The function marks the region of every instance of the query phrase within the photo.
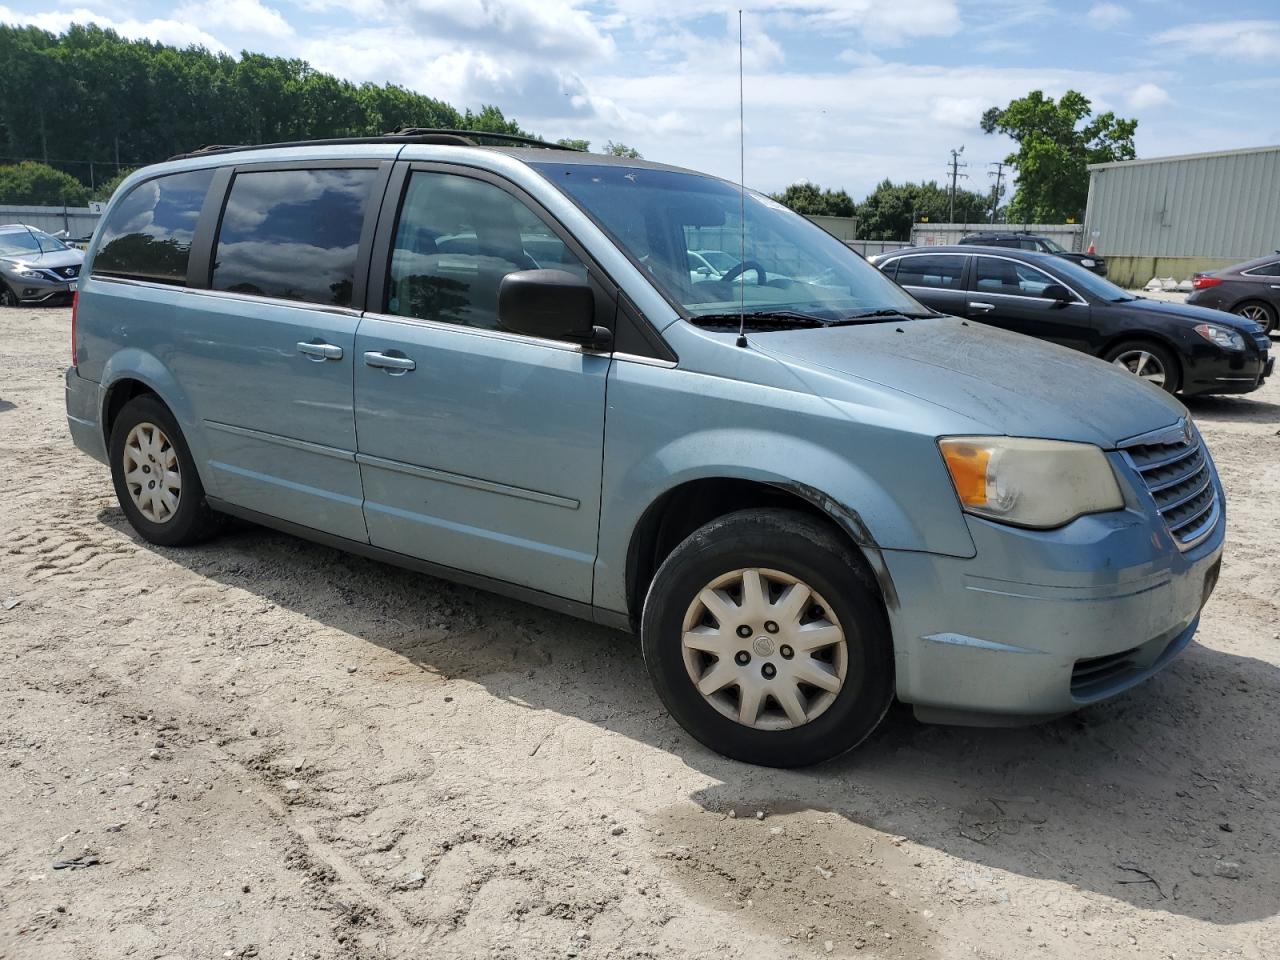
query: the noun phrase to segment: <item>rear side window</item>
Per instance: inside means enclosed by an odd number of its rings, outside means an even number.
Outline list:
[[[960,289],[965,257],[953,255],[921,255],[901,258],[898,262],[896,280],[900,285],[942,289]]]
[[[93,275],[114,276],[180,285],[185,284],[191,245],[200,212],[214,174],[212,168],[160,177],[140,183],[115,207],[104,225],[92,266]]]
[[[359,241],[369,195],[377,172],[373,169],[306,169],[238,173],[234,178],[219,231],[211,282],[212,289],[343,307],[350,307]]]
[[[1255,276],[1280,277],[1280,260],[1272,263],[1253,268],[1244,272],[1246,276]]]

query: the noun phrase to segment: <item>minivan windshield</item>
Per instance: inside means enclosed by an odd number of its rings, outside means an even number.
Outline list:
[[[745,313],[748,326],[819,325],[929,316],[934,314],[826,231],[763,195],[749,191],[743,200],[736,186],[709,176],[637,166],[539,162],[530,164],[584,210],[647,273],[660,290],[695,323],[736,327],[739,309]]]

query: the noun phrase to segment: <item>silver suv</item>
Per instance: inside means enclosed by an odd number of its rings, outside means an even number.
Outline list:
[[[82,252],[71,247],[47,233],[22,224],[0,225],[0,306],[15,306],[21,303],[69,304],[75,290],[84,256]]]

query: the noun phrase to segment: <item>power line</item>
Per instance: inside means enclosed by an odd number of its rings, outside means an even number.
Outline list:
[[[964,152],[964,145],[957,149],[953,148],[950,152],[951,158],[949,165],[951,182],[950,189],[949,212],[948,223],[955,223],[954,213],[957,181],[960,177],[967,178],[967,174],[959,173],[960,169],[965,168],[969,164],[959,162],[959,156]]]
[[[1003,176],[1003,171],[1006,165],[1004,162],[994,162],[987,165],[995,168],[994,173],[989,171],[987,176],[994,176],[995,182],[993,189],[993,196],[989,222],[994,225],[1001,192],[1001,184]]]

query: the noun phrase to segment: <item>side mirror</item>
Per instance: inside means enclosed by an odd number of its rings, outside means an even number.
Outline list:
[[[1064,286],[1060,284],[1049,284],[1042,290],[1041,295],[1042,298],[1054,301],[1059,304],[1064,304],[1069,302],[1073,299],[1069,290]]]
[[[543,338],[574,341],[598,349],[608,346],[613,338],[608,328],[594,324],[594,293],[587,281],[567,271],[548,269],[535,269],[509,273],[501,281],[498,293],[498,319],[501,327],[512,332]]]

